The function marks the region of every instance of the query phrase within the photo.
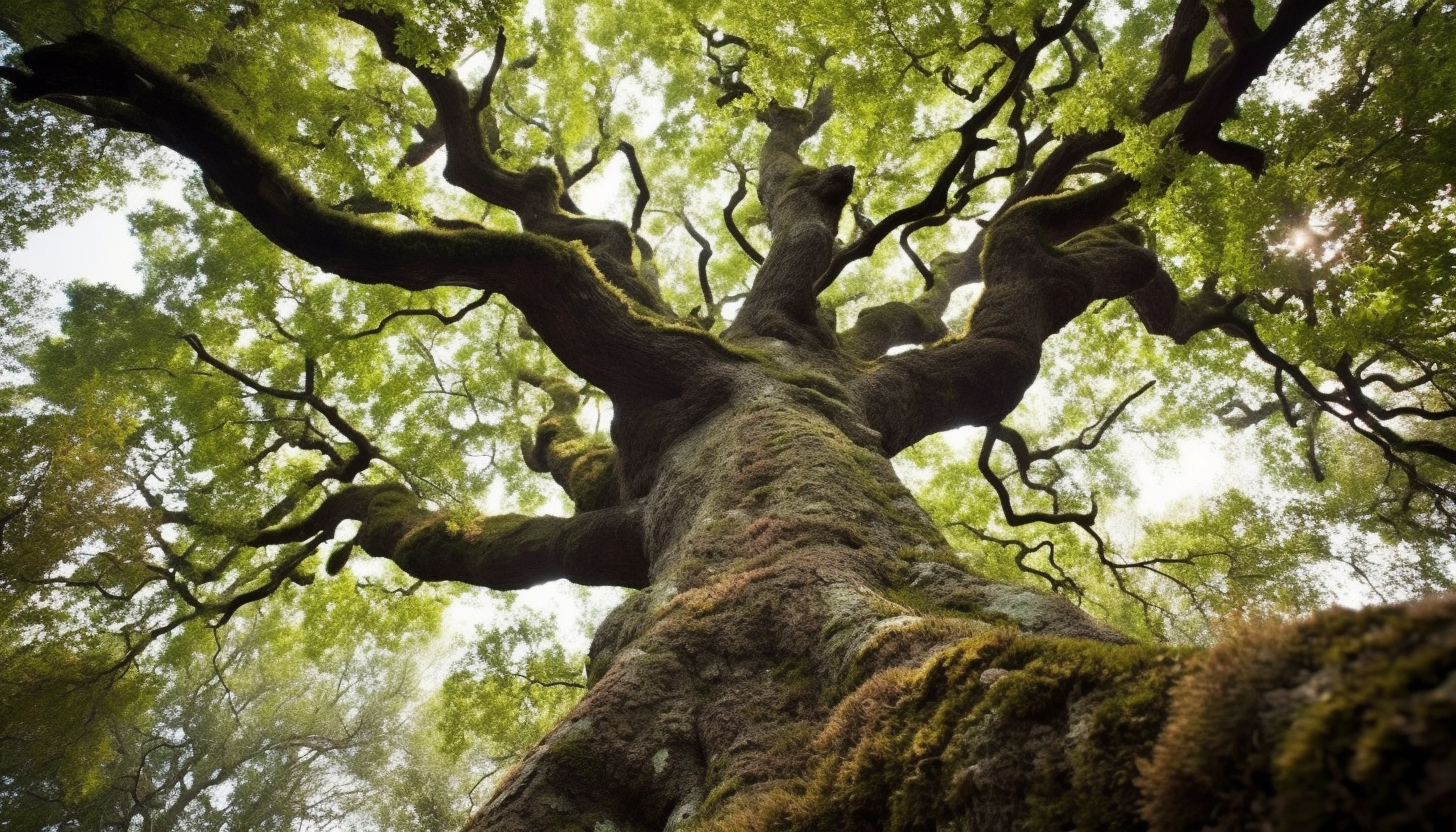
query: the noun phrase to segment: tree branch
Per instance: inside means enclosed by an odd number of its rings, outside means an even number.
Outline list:
[[[1254,177],[1264,172],[1264,153],[1257,148],[1220,138],[1222,124],[1234,115],[1238,100],[1255,80],[1265,74],[1275,57],[1283,51],[1303,27],[1334,0],[1282,0],[1266,30],[1259,31],[1252,21],[1252,7],[1246,3],[1224,2],[1215,7],[1216,16],[1234,41],[1233,46],[1209,71],[1174,131],[1184,148],[1193,153],[1202,152],[1219,162],[1243,167]]]
[[[653,287],[639,277],[632,262],[635,245],[629,228],[615,221],[582,217],[564,210],[562,200],[566,186],[555,169],[541,165],[520,173],[502,168],[491,154],[476,115],[490,102],[485,92],[473,104],[463,83],[453,71],[438,72],[411,59],[400,51],[395,43],[402,21],[391,14],[354,8],[341,10],[340,16],[373,32],[384,58],[405,68],[422,84],[434,105],[448,155],[444,174],[447,181],[488,202],[510,210],[518,216],[525,230],[567,241],[583,241],[604,277],[638,304],[662,314],[671,314]]]
[[[380,458],[380,452],[371,440],[344,418],[337,408],[324,401],[314,390],[313,380],[315,369],[313,358],[305,358],[305,383],[302,391],[284,389],[266,385],[212,355],[195,333],[183,334],[182,339],[204,363],[214,367],[253,391],[284,400],[302,403],[321,415],[334,429],[358,450],[329,476],[348,482],[365,469],[375,459]]]
[[[783,107],[772,101],[758,118],[771,129],[761,152],[759,171],[759,198],[767,214],[773,242],[734,324],[725,333],[725,337],[753,335],[770,337],[801,345],[832,346],[833,334],[825,330],[818,320],[814,279],[826,269],[833,254],[839,218],[852,188],[854,168],[836,165],[822,170],[803,163],[798,149],[833,113],[831,88],[823,87],[809,109]]]
[[[448,316],[433,308],[425,309],[401,309],[390,312],[374,327],[346,336],[345,340],[353,340],[381,333],[389,323],[397,318],[415,316],[427,316],[436,318],[442,325],[448,325],[456,323],[463,319],[468,313],[482,306],[492,297],[489,292],[481,294],[479,298],[463,306],[456,312]]]
[[[816,282],[816,292],[824,292],[850,263],[869,256],[884,238],[901,226],[931,217],[946,210],[950,188],[958,175],[970,165],[976,152],[994,147],[995,143],[979,136],[980,131],[988,127],[1031,75],[1044,49],[1065,37],[1090,0],[1073,0],[1057,23],[1047,27],[1038,26],[1032,42],[1015,54],[1012,67],[999,88],[984,105],[956,129],[960,137],[960,143],[956,152],[941,170],[927,195],[915,204],[895,211],[838,254]]]
[[[520,373],[521,380],[545,392],[552,399],[552,407],[538,424],[533,439],[523,443],[523,452],[528,468],[541,473],[549,473],[573,501],[578,512],[611,507],[620,501],[616,448],[611,443],[594,439],[583,430],[577,420],[582,398],[575,388],[564,379],[545,377],[532,373]]]
[[[747,195],[747,183],[746,172],[743,166],[735,161],[734,166],[738,174],[738,185],[726,204],[722,212],[725,226],[730,235],[744,252],[754,263],[762,265],[764,257],[747,239],[737,225],[734,219],[734,210]]]
[[[930,349],[910,351],[882,359],[870,372],[852,382],[851,391],[872,428],[881,432],[884,450],[891,455],[929,434],[963,425],[989,425],[999,421],[1015,407],[1038,373],[1042,343],[1096,300],[1123,297],[1143,286],[1159,271],[1155,256],[1141,245],[1141,233],[1131,226],[1103,223],[1137,185],[1128,177],[1116,177],[1077,192],[1022,202],[994,221],[987,230],[981,264],[986,289],[975,307],[968,335]]]
[[[9,73],[17,102],[44,96],[62,102],[81,101],[87,111],[104,112],[120,127],[148,135],[195,162],[254,227],[280,247],[325,270],[359,283],[386,283],[413,290],[444,286],[462,286],[501,294],[524,313],[532,327],[568,367],[613,397],[655,398],[678,395],[688,380],[700,377],[703,363],[725,355],[706,340],[676,328],[657,325],[634,314],[577,247],[537,235],[478,229],[393,231],[322,205],[239,130],[232,121],[184,83],[117,44],[95,35],[78,35],[62,43],[39,47],[22,55],[32,73]]]
[[[308,516],[292,524],[263,532],[251,542],[257,546],[313,534],[328,535],[342,520],[358,520],[362,524],[355,538],[356,545],[372,556],[391,560],[408,574],[425,581],[453,581],[500,590],[521,589],[558,579],[591,586],[606,585],[639,588],[647,585],[647,561],[642,546],[641,510],[634,506],[584,512],[571,518],[504,515],[481,517],[463,524],[443,513],[426,510],[410,490],[396,484],[348,487],[329,497]]]
[[[700,290],[704,299],[705,307],[712,311],[715,307],[714,295],[708,277],[708,266],[713,254],[713,250],[708,239],[701,234],[694,226],[685,211],[680,211],[678,215],[687,233],[699,246],[699,253],[697,263],[697,273]]]
[[[633,145],[624,140],[619,142],[618,149],[624,155],[627,160],[632,177],[638,193],[634,204],[631,227],[631,231],[636,234],[640,227],[643,214],[650,199],[650,191]]]

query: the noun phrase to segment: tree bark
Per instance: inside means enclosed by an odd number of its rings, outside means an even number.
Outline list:
[[[1456,818],[1456,600],[1355,612],[1337,610],[1298,624],[1255,629],[1212,653],[1134,644],[1056,595],[995,583],[967,571],[891,469],[879,438],[828,384],[814,389],[746,364],[731,376],[726,404],[665,451],[655,484],[643,500],[643,540],[652,583],[607,617],[592,648],[589,693],[513,772],[467,828],[474,830],[851,829],[1194,828],[1404,828]]]

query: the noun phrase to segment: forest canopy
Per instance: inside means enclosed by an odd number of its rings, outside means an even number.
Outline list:
[[[788,224],[787,194],[806,169],[838,200],[803,331],[822,332],[859,366],[947,348],[966,335],[998,217],[1075,192],[1114,206],[1067,256],[1110,257],[1137,243],[1157,257],[1146,287],[1100,293],[1050,328],[1032,386],[987,423],[908,414],[875,423],[901,476],[965,564],[984,576],[1061,594],[1136,641],[1207,644],[1236,620],[1302,615],[1336,602],[1398,601],[1452,588],[1456,567],[1456,14],[1447,2],[932,2],[813,0],[782,7],[651,0],[519,3],[22,0],[0,12],[0,245],[6,248],[166,178],[182,197],[143,204],[128,216],[141,253],[139,293],[82,281],[64,288],[64,303],[4,260],[0,339],[0,681],[14,726],[0,733],[0,815],[29,828],[221,828],[459,826],[505,769],[573,704],[586,684],[580,634],[558,631],[540,602],[506,600],[371,553],[348,495],[407,493],[468,538],[530,528],[528,518],[607,511],[638,484],[617,471],[608,425],[654,378],[616,375],[598,355],[632,357],[637,335],[593,316],[603,296],[697,350],[721,350],[731,328],[770,331],[749,291]],[[497,287],[415,273],[412,257],[461,239],[499,259],[503,274],[590,250],[594,289],[579,289],[581,319],[556,321],[514,275]],[[646,578],[567,565],[548,577],[640,589]],[[556,603],[584,604],[593,623],[619,592],[575,593],[556,585]],[[463,649],[459,608],[491,608]],[[546,579],[525,568],[490,585],[512,591]],[[551,534],[620,537],[600,523]],[[129,102],[167,96],[175,116]],[[777,172],[776,140],[801,168]]]

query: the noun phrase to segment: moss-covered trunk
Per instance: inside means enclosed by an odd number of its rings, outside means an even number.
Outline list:
[[[812,377],[788,378],[746,369],[731,380],[728,404],[672,445],[647,496],[643,527],[652,583],[607,617],[592,649],[591,689],[575,711],[515,770],[470,827],[479,830],[845,829],[1202,828],[1278,822],[1283,828],[1355,827],[1365,815],[1451,824],[1456,765],[1452,741],[1456,714],[1456,605],[1446,602],[1360,613],[1335,612],[1297,626],[1261,631],[1205,657],[1166,647],[1131,644],[1060,597],[987,581],[965,571],[852,413]]]

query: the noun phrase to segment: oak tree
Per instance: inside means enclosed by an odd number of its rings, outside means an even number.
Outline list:
[[[16,429],[3,524],[7,663],[30,668],[55,649],[83,673],[124,685],[141,663],[335,581],[383,596],[448,583],[511,591],[556,580],[634,590],[596,629],[580,702],[499,780],[467,828],[496,829],[1427,828],[1456,818],[1456,603],[1448,596],[1241,626],[1230,620],[1310,611],[1329,600],[1328,570],[1399,599],[1450,587],[1456,512],[1453,343],[1456,16],[1447,2],[815,2],[784,9],[697,3],[171,2],[34,1],[7,7],[3,152],[8,245],[170,165],[190,171],[185,206],[155,203],[132,217],[146,269],[140,294],[74,285],[58,336],[15,329],[24,359],[4,416]],[[1265,479],[1209,489],[1206,505],[1147,519],[1128,496],[1137,463],[1166,476],[1168,438],[1217,436]],[[37,299],[8,286],[8,317],[24,324]],[[173,758],[227,765],[168,740]],[[156,694],[119,688],[108,709]]]

